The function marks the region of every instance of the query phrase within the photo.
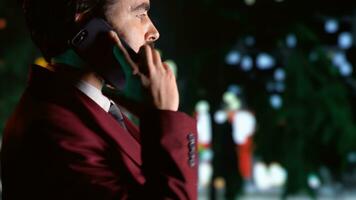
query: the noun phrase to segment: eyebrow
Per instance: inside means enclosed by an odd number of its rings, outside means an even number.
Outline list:
[[[149,11],[150,9],[150,4],[146,2],[140,4],[139,5],[132,8],[131,11],[133,11],[133,12],[142,10]]]

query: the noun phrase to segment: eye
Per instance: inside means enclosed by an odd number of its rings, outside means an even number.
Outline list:
[[[146,17],[147,15],[147,13],[143,13],[136,15],[139,19],[140,17],[141,19]]]

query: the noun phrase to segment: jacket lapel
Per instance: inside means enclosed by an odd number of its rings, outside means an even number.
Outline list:
[[[123,152],[136,164],[140,167],[142,165],[141,152],[141,146],[139,142],[139,132],[136,126],[134,126],[125,116],[125,122],[130,133],[121,127],[121,126],[111,115],[106,112],[90,98],[77,89],[73,87],[74,83],[67,80],[57,74],[50,71],[39,66],[34,65],[31,69],[29,80],[29,88],[39,96],[44,96],[43,98],[53,99],[60,102],[67,102],[73,106],[73,101],[79,100],[80,104],[84,106],[84,110],[89,112],[87,113],[82,113],[81,109],[72,108],[73,110],[77,110],[78,114],[84,114],[87,117],[91,117],[98,126],[107,134],[114,139],[119,148]]]
[[[140,133],[138,127],[131,122],[123,112],[124,122],[128,130],[135,139],[141,144],[140,135]]]
[[[141,153],[141,146],[138,140],[132,135],[138,136],[139,134],[137,129],[125,116],[125,123],[127,127],[131,134],[120,126],[120,124],[111,116],[102,109],[97,104],[84,94],[77,90],[77,94],[80,100],[89,112],[91,116],[100,127],[108,134],[113,138],[114,138],[120,149],[133,161],[139,166],[143,165],[142,164]]]

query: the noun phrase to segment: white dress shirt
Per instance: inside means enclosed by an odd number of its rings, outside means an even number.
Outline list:
[[[85,81],[82,80],[76,84],[76,87],[82,92],[99,105],[104,111],[109,112],[109,111],[111,104],[111,100],[104,95],[102,94],[101,90],[97,89],[97,88]]]

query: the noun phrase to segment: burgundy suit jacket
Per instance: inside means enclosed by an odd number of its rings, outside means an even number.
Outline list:
[[[136,127],[125,116],[125,121],[128,131],[122,128],[118,122],[88,97],[82,93],[69,81],[64,81],[62,77],[39,66],[34,66],[31,70],[29,83],[14,113],[7,123],[4,133],[1,154],[1,175],[3,187],[3,200],[35,199],[40,200],[110,200],[133,199],[197,199],[197,188],[196,121],[184,113],[159,110],[146,110],[140,114],[140,128]]]

